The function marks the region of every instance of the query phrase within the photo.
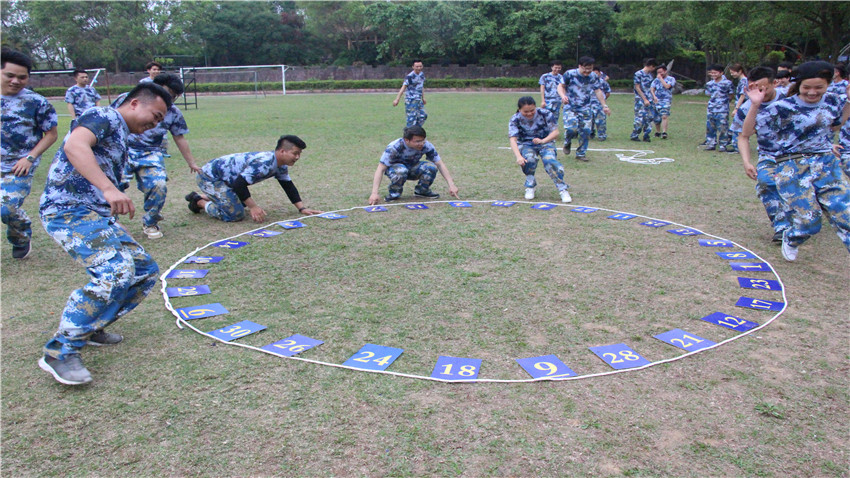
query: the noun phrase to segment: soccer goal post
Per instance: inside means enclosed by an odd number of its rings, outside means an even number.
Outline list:
[[[221,77],[226,77],[228,73],[236,73],[242,71],[244,76],[244,72],[248,70],[251,79],[255,84],[255,95],[257,92],[259,84],[265,81],[271,71],[270,74],[275,76],[272,81],[277,81],[276,72],[280,71],[280,78],[282,85],[282,94],[286,95],[286,71],[289,67],[280,63],[279,65],[256,65],[234,66],[204,67],[181,67],[179,72],[182,80],[188,75],[208,77],[215,77],[212,73],[222,73]]]

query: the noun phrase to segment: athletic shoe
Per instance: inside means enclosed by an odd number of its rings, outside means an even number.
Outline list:
[[[704,146],[708,145],[708,144],[707,140],[702,141],[704,142],[698,144],[698,146]]]
[[[163,235],[158,225],[154,225],[152,226],[148,226],[143,228],[144,234],[150,239],[157,239],[162,237]]]
[[[28,242],[24,245],[20,246],[12,246],[12,257],[15,259],[22,260],[26,258],[30,255],[31,251],[31,244],[32,243]]]
[[[421,191],[414,190],[414,196],[417,197],[421,197],[425,198],[436,199],[440,197],[440,195],[428,189],[429,190]]]
[[[563,149],[563,151],[565,155],[569,155],[571,151],[571,141],[565,143]]]
[[[402,194],[395,195],[389,194],[383,199],[387,202],[395,201],[399,199],[401,195]]]
[[[640,140],[640,138],[638,137],[630,137],[631,142],[632,141],[639,142]]]
[[[792,262],[796,260],[797,255],[798,251],[798,248],[790,245],[787,241],[783,234],[783,238],[781,248],[782,255],[786,261]]]
[[[123,336],[119,334],[110,333],[103,330],[98,330],[87,340],[87,345],[95,346],[114,345],[119,343],[123,341]]]
[[[659,132],[655,132],[654,135],[656,138],[660,138],[661,137],[661,133]]]
[[[651,140],[649,136],[645,136],[643,139],[643,142],[647,142],[647,143],[651,142]]]
[[[191,212],[196,213],[200,213],[202,209],[199,205],[198,202],[202,199],[200,195],[193,191],[185,196],[185,200],[188,201],[188,207]]]
[[[525,188],[525,194],[524,196],[526,200],[531,200],[535,198],[535,188]]]
[[[600,137],[596,139],[599,141],[602,142],[606,141],[607,138]]]
[[[772,242],[778,243],[782,243],[783,233],[784,235],[784,230],[776,232],[775,233],[772,238]]]
[[[576,156],[576,158],[575,159],[579,161],[587,162],[589,161],[586,156]]]
[[[573,201],[567,189],[560,191],[561,202],[565,203],[569,203]]]
[[[724,150],[728,153],[738,153],[738,149],[735,147],[731,145],[727,145]]]
[[[661,136],[662,139],[668,139],[668,135],[667,132],[663,132]]]
[[[69,354],[63,361],[49,356],[44,356],[37,362],[40,368],[52,374],[55,379],[59,382],[68,385],[79,385],[88,383],[92,381],[91,373],[84,367],[79,354]]]
[[[706,151],[714,151],[716,149],[715,145],[706,145],[704,149]]]

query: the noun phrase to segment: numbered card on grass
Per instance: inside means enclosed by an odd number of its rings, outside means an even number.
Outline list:
[[[550,378],[566,377],[576,375],[576,373],[567,366],[556,356],[552,354],[543,356],[520,359],[516,359],[520,366],[534,378],[539,378],[543,377]]]
[[[682,227],[684,228],[680,228],[668,230],[666,232],[682,236],[691,236],[704,234],[697,230],[690,228]]]
[[[366,370],[386,370],[392,363],[396,359],[403,353],[403,349],[377,345],[373,344],[366,344],[356,353],[343,363],[343,365]]]
[[[510,207],[515,204],[516,204],[516,202],[508,201],[496,201],[491,204],[491,206],[502,207]]]
[[[362,208],[367,212],[371,212],[369,213],[376,212],[386,212],[388,208],[381,206],[369,206]]]
[[[166,288],[167,296],[171,298],[176,297],[183,297],[199,295],[205,295],[211,293],[210,288],[206,285],[197,285],[193,286],[171,287]]]
[[[765,290],[770,290],[781,291],[782,287],[779,281],[773,280],[738,277],[738,281],[741,288]]]
[[[274,231],[264,229],[260,230],[259,230],[248,233],[252,236],[259,237],[270,237],[278,235],[283,234],[282,232],[278,231]]]
[[[469,208],[473,206],[468,202],[462,201],[452,201],[454,202],[449,202],[450,206],[458,208]]]
[[[449,380],[472,380],[477,378],[482,362],[480,359],[468,358],[460,358],[440,355],[430,377]]]
[[[587,207],[577,207],[570,210],[573,212],[580,213],[584,213],[586,214],[595,212],[599,209]]]
[[[175,279],[198,278],[203,278],[210,270],[198,269],[174,269],[166,275],[166,279]]]
[[[228,314],[229,312],[221,303],[213,303],[202,305],[175,309],[176,311],[181,318],[185,320],[190,320],[203,318],[220,315]]]
[[[781,302],[777,302],[752,298],[746,297],[740,297],[735,305],[739,307],[754,309],[759,310],[778,311],[782,310],[785,304]]]
[[[557,207],[558,206],[554,204],[544,203],[539,203],[531,206],[531,209],[540,210],[551,210]]]
[[[686,351],[691,352],[699,350],[715,345],[714,342],[677,328],[654,336],[657,339]]]
[[[734,262],[730,262],[730,265],[733,270],[742,271],[755,271],[772,272],[770,266],[766,263],[750,263]]]
[[[265,326],[246,320],[212,331],[208,332],[208,334],[225,341],[231,341],[260,331],[266,329],[266,326]]]
[[[249,244],[248,242],[244,242],[232,240],[223,240],[225,241],[220,241],[216,243],[212,244],[212,246],[222,248],[235,249],[243,247]]]
[[[738,331],[743,332],[750,330],[758,326],[759,324],[754,322],[719,312],[716,312],[708,316],[701,318],[701,320]]]
[[[601,359],[615,369],[625,369],[638,367],[652,363],[638,354],[632,349],[625,344],[621,343],[606,346],[590,347],[589,349]]]
[[[735,246],[733,242],[724,240],[716,239],[699,239],[699,245],[705,247],[733,247]]]
[[[427,205],[423,204],[419,203],[421,204],[409,204],[405,205],[406,208],[410,210],[420,210],[429,209]]]
[[[291,220],[293,221],[286,221],[278,222],[277,224],[285,229],[295,229],[305,227],[305,224],[301,223],[302,222],[295,220]]]
[[[669,225],[671,223],[662,221],[650,220],[651,221],[646,221],[639,224],[649,227],[657,228]]]
[[[618,213],[607,217],[610,219],[619,220],[629,220],[634,218],[638,216],[630,214],[622,213]]]
[[[319,215],[319,217],[321,217],[325,219],[334,220],[345,218],[347,217],[347,216],[335,213],[324,213]]]
[[[271,344],[261,347],[262,349],[281,356],[290,357],[324,343],[323,341],[304,336],[299,334],[295,334],[285,339],[280,340]]]
[[[756,259],[755,255],[749,252],[743,251],[733,251],[731,252],[717,252],[715,253],[723,259],[729,260]]]
[[[223,260],[224,256],[191,256],[183,262],[186,263],[195,263],[202,264],[213,263],[217,263]]]

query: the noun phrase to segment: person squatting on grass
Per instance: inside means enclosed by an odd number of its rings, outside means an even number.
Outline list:
[[[73,72],[75,84],[67,90],[64,99],[67,104],[68,110],[72,118],[71,129],[73,128],[76,118],[89,108],[99,106],[100,96],[93,86],[89,85],[89,77],[87,71],[78,69]]]
[[[169,156],[167,152],[167,134],[170,133],[191,172],[196,174],[200,171],[185,136],[190,130],[179,108],[172,103],[163,120],[155,127],[141,134],[131,134],[128,139],[129,154],[120,188],[124,191],[129,188],[131,179],[135,176],[138,188],[144,195],[143,231],[148,238],[153,239],[162,238],[162,233],[159,223],[163,218],[161,212],[165,204],[167,192],[167,175],[165,158]],[[163,73],[156,76],[153,82],[163,87],[172,96],[172,101],[176,101],[184,92],[183,83],[176,74]],[[127,96],[122,94],[112,103],[113,108],[120,105]]]
[[[743,131],[743,124],[752,106],[748,98],[737,110],[732,122],[730,129],[739,133],[738,140],[738,149],[742,159],[745,172],[748,177],[756,181],[755,191],[758,197],[762,202],[774,232],[772,239],[775,242],[781,242],[784,231],[790,227],[791,212],[779,194],[774,178],[776,167],[776,158],[778,146],[774,133],[770,131],[757,132],[757,147],[758,161],[755,167],[751,164],[749,142],[752,132],[746,135]],[[773,69],[769,67],[762,66],[751,69],[749,73],[749,83],[760,89],[764,92],[764,98],[755,115],[764,115],[766,107],[778,100],[784,99],[784,94],[778,93],[774,86],[775,75]]]
[[[553,61],[550,65],[551,71],[542,75],[539,80],[541,99],[541,107],[545,108],[552,112],[556,119],[560,117],[560,113],[562,101],[557,87],[563,82],[563,77],[561,73],[563,66],[562,62],[558,61]]]
[[[31,191],[33,176],[43,153],[56,141],[58,118],[54,108],[45,98],[25,88],[29,81],[32,64],[28,56],[16,51],[3,49],[0,73],[0,90],[2,94],[2,135],[0,140],[2,183],[2,223],[7,226],[6,236],[12,247],[12,258],[23,259],[30,254],[32,232],[31,221],[23,208],[23,203]]]
[[[155,285],[159,269],[157,264],[117,221],[117,215],[128,214],[131,219],[135,211],[132,200],[118,188],[127,153],[127,137],[130,132],[138,134],[153,127],[163,119],[171,102],[171,95],[158,85],[147,83],[136,86],[119,108],[101,107],[89,109],[80,116],[74,128],[65,138],[50,167],[40,205],[40,216],[45,230],[80,265],[86,268],[91,282],[70,294],[55,335],[46,343],[39,366],[63,384],[76,385],[90,382],[93,378],[80,359],[80,351],[86,345],[109,345],[121,342],[122,336],[107,332],[103,329],[136,307],[148,294]]]
[[[591,99],[594,95],[602,106],[604,114],[610,114],[610,110],[606,103],[601,77],[592,71],[595,61],[592,57],[584,56],[579,59],[579,67],[564,73],[562,83],[558,85],[558,91],[563,103],[563,122],[565,130],[564,146],[563,151],[566,156],[570,153],[572,139],[579,137],[579,146],[576,152],[576,160],[587,161],[586,154],[591,130],[592,118]],[[558,117],[554,117],[556,122]]]
[[[715,64],[708,67],[707,71],[711,79],[705,86],[705,94],[709,96],[707,107],[705,150],[734,151],[734,147],[730,146],[730,139],[728,129],[730,97],[733,93],[733,83],[723,75],[723,67]]]
[[[630,136],[631,141],[640,141],[641,132],[643,132],[643,142],[650,142],[650,135],[652,131],[652,122],[654,115],[654,107],[650,93],[653,76],[657,63],[654,58],[646,58],[643,63],[643,68],[634,73],[634,113],[633,130]]]
[[[671,109],[673,93],[673,88],[676,83],[675,78],[668,75],[667,67],[664,65],[659,65],[656,71],[656,78],[651,82],[650,91],[655,106],[653,120],[656,129],[655,136],[664,139],[668,139],[668,120],[671,113]]]
[[[275,177],[291,202],[300,213],[308,215],[321,214],[322,211],[309,208],[304,205],[298,191],[289,175],[289,168],[299,160],[302,152],[306,148],[306,144],[299,136],[285,135],[279,138],[274,151],[237,153],[213,159],[202,167],[196,180],[202,194],[193,191],[185,196],[190,210],[195,214],[203,210],[211,217],[227,222],[236,222],[244,219],[246,207],[254,222],[262,222],[267,214],[252,198],[248,187],[270,178]]]
[[[607,141],[607,116],[604,112],[603,106],[595,94],[591,96],[591,133],[589,137],[598,139],[600,141]],[[602,87],[601,89],[606,101],[610,96],[612,90],[607,80],[608,76],[595,64],[592,71],[599,76]]]
[[[833,224],[839,237],[850,253],[850,183],[841,170],[829,140],[830,128],[839,125],[841,112],[839,96],[825,92],[833,76],[832,65],[826,62],[815,61],[802,64],[793,73],[794,81],[786,98],[773,102],[765,108],[763,115],[755,115],[765,98],[765,91],[757,87],[748,89],[748,95],[753,107],[746,117],[743,133],[770,131],[776,139],[777,149],[775,178],[777,189],[792,212],[791,227],[784,232],[781,253],[788,262],[796,259],[799,246],[821,229],[821,209]]]
[[[746,93],[748,85],[748,78],[746,73],[742,64],[738,63],[734,63],[729,67],[730,75],[734,78],[738,80],[735,90],[735,104],[731,115],[733,122],[741,105],[747,100]],[[727,152],[738,152],[738,136],[740,129],[735,130],[730,128],[730,144],[731,148],[727,148]]]
[[[406,123],[407,127],[415,125],[423,126],[428,116],[424,108],[426,102],[424,98],[424,90],[425,76],[423,72],[423,64],[421,60],[415,60],[412,66],[413,70],[404,78],[402,86],[393,102],[394,107],[398,105],[402,94],[405,94],[405,101]]]
[[[404,183],[409,180],[419,180],[414,190],[414,196],[434,199],[439,198],[439,194],[434,192],[430,189],[438,171],[448,183],[450,195],[459,199],[457,188],[447,167],[432,144],[426,140],[426,131],[420,126],[413,125],[404,129],[402,137],[388,144],[381,158],[373,177],[372,189],[369,200],[370,205],[378,204],[380,198],[379,189],[382,178],[385,174],[389,179],[388,194],[384,199],[389,202],[399,199],[403,191]],[[421,160],[424,155],[427,161]]]
[[[509,120],[508,131],[511,149],[515,155],[517,163],[526,177],[525,184],[525,199],[530,200],[535,198],[535,188],[537,184],[535,177],[536,168],[539,160],[543,162],[544,168],[557,187],[562,202],[569,203],[572,199],[568,191],[569,186],[564,182],[564,169],[562,165],[557,159],[557,150],[554,143],[558,136],[557,120],[548,109],[537,108],[534,99],[528,95],[519,99],[517,104],[518,110]]]

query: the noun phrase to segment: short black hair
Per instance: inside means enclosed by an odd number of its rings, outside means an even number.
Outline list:
[[[745,72],[744,67],[741,63],[736,62],[736,63],[731,64],[729,67],[730,71],[732,71],[739,72],[737,71]]]
[[[654,58],[646,58],[645,60],[644,58],[643,64],[645,67],[648,66],[654,67],[657,66],[657,60]]]
[[[76,78],[79,74],[84,74],[82,73],[88,74],[88,72],[86,70],[82,69],[75,69],[72,76]]]
[[[422,126],[418,125],[415,125],[404,128],[403,133],[403,138],[407,140],[411,140],[415,136],[426,138],[427,136],[426,132]]]
[[[563,62],[559,60],[554,60],[550,62],[550,67],[553,67],[557,65],[563,66]]]
[[[154,66],[156,66],[162,69],[162,64],[156,61],[149,61],[145,66],[145,70],[149,70]]]
[[[847,79],[848,75],[848,70],[847,66],[843,63],[836,63],[834,66],[834,70],[838,71],[839,75],[842,79]]]
[[[776,79],[780,79],[789,78],[791,77],[791,72],[788,70],[780,70],[776,72]]]
[[[722,65],[716,64],[712,64],[707,67],[707,71],[718,71],[722,73],[724,71],[724,67]]]
[[[783,61],[778,64],[778,68],[784,68],[789,70],[789,71],[793,69],[795,63],[787,61]]]
[[[662,69],[666,71],[667,71],[667,66],[665,64],[661,64],[656,67],[656,69]]]
[[[161,86],[151,82],[147,82],[136,85],[128,94],[122,103],[122,105],[129,104],[130,101],[135,98],[151,100],[158,96],[163,99],[166,105],[166,108],[170,108],[173,103],[171,95]]]
[[[287,147],[287,143],[297,147],[302,150],[306,149],[307,145],[302,139],[297,136],[293,135],[282,135],[279,139],[276,145],[276,150],[283,149],[288,150],[292,147]]]
[[[30,74],[32,67],[32,60],[26,55],[18,51],[4,48],[0,52],[0,68],[5,68],[6,62],[25,67]]]
[[[175,97],[182,95],[185,90],[183,83],[177,74],[170,73],[161,73],[153,79],[153,83],[169,88],[173,93]]]
[[[424,64],[421,59],[414,59],[412,63],[410,64],[414,64],[418,62],[419,63],[423,63],[424,66]]]
[[[582,66],[586,66],[595,64],[595,58],[594,58],[590,56],[581,56],[578,61],[578,65]]]
[[[774,81],[776,77],[776,73],[771,67],[765,66],[758,66],[749,70],[747,76],[750,83],[766,78],[770,82]]]

